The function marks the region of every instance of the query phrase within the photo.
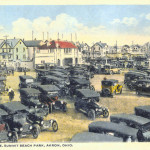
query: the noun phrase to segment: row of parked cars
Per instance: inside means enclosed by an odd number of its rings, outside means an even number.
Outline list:
[[[137,106],[139,107],[135,107],[135,114],[119,114],[111,115],[110,118],[110,122],[106,121],[98,121],[90,123],[88,127],[89,131],[87,132],[85,132],[79,133],[73,136],[71,140],[73,142],[122,142],[134,142],[138,141],[141,142],[145,142],[150,141],[150,106]]]
[[[37,113],[36,112],[34,108],[29,108],[22,104],[18,101],[12,101],[14,102],[9,102],[2,104],[0,104],[0,142],[17,142],[19,138],[32,135],[33,138],[37,138],[41,131],[45,130],[46,129],[50,129],[54,131],[55,133],[58,129],[58,125],[56,121],[57,120],[50,119],[52,120],[44,120],[44,117],[40,115]]]
[[[53,68],[49,70],[41,69],[36,70],[37,74],[37,78],[35,80],[33,77],[29,76],[20,76],[20,85],[21,102],[27,106],[31,107],[31,102],[33,103],[33,101],[37,100],[36,102],[40,103],[40,110],[46,109],[46,105],[48,108],[48,113],[50,113],[54,111],[55,110],[61,110],[64,112],[68,111],[67,110],[67,102],[58,99],[64,97],[74,101],[75,110],[84,112],[90,119],[94,119],[101,116],[105,117],[109,117],[109,112],[107,108],[101,106],[96,102],[99,102],[100,93],[96,92],[94,88],[91,84],[89,78],[93,78],[93,73],[92,73],[86,69],[78,66],[79,67],[59,68]],[[30,91],[32,94],[34,90],[34,96],[36,91],[36,97],[35,97],[31,100],[31,96],[27,99],[27,94],[28,96]],[[34,105],[34,107],[39,107],[36,105]],[[39,111],[37,108],[35,110]],[[43,105],[45,107],[41,107]]]

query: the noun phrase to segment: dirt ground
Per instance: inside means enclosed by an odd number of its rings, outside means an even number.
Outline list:
[[[63,100],[67,102],[68,109],[67,113],[61,112],[62,111],[52,112],[54,113],[48,115],[45,119],[55,119],[58,123],[59,129],[56,133],[49,131],[45,131],[40,133],[39,137],[36,139],[31,138],[33,137],[28,137],[20,139],[19,138],[19,142],[69,142],[73,135],[80,132],[86,131],[88,130],[88,126],[92,121],[87,118],[83,113],[79,112],[77,112],[74,108],[74,104],[73,100],[69,100],[65,99]],[[137,96],[134,91],[132,92],[130,91],[123,85],[123,91],[121,95],[115,95],[114,98],[105,97],[101,97],[99,104],[108,108],[110,112],[110,116],[111,114],[122,113],[134,113],[134,108],[135,106],[146,105],[150,105],[150,97]],[[119,80],[120,83],[123,84],[124,77],[123,73],[122,75],[95,75],[93,79],[91,79],[91,84],[95,86],[96,91],[101,91],[101,80],[105,77],[108,79],[115,79]],[[7,87],[11,86],[14,89],[15,93],[14,101],[20,101],[20,95],[18,91],[19,79],[19,75],[23,75],[23,73],[21,73],[15,72],[14,76],[11,75],[7,77],[6,87],[7,85]],[[6,95],[0,97],[2,97],[1,103],[8,102],[9,100],[8,96]],[[94,121],[109,121],[109,118],[106,119],[102,118],[98,118]],[[30,75],[34,77],[36,76],[35,72],[27,72],[27,75]]]

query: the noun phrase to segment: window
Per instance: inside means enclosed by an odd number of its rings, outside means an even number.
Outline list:
[[[2,52],[4,52],[4,49],[2,49]]]
[[[11,52],[11,49],[9,49],[9,52]]]
[[[11,58],[11,55],[9,55],[9,58]]]
[[[25,48],[23,48],[23,52],[25,52]]]
[[[3,55],[3,59],[5,59],[5,55]]]
[[[20,43],[21,45],[21,42]]]
[[[18,60],[18,55],[16,55],[16,60]]]
[[[43,60],[40,62],[44,64],[45,62],[45,60]]]
[[[50,53],[54,53],[54,49],[50,49]]]
[[[18,48],[16,48],[16,52],[18,52]]]
[[[72,52],[72,49],[68,48],[65,48],[64,50],[64,54],[65,52],[67,54]]]
[[[26,55],[23,55],[23,59],[27,58],[26,57]]]

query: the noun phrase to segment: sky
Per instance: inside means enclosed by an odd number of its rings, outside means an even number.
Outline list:
[[[43,39],[43,31],[44,33],[44,39],[57,39],[59,34],[59,39],[71,41],[71,33],[72,35],[72,39],[75,43],[75,41],[85,42],[91,45],[94,43],[99,41],[107,43],[109,45],[115,45],[117,40],[118,45],[122,45],[127,44],[131,45],[132,43],[137,44],[143,44],[150,41],[150,5],[47,5],[49,6],[43,5],[0,5],[0,39],[4,38],[7,34],[9,39],[14,37],[18,38],[22,38],[26,40],[32,40],[32,30],[33,32],[33,38],[39,39]]]

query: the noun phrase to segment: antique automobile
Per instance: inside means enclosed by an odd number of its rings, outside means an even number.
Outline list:
[[[116,94],[121,94],[122,92],[122,90],[123,86],[119,84],[118,85],[118,80],[110,79],[105,79],[107,80],[102,80],[101,83],[102,92],[101,90],[101,96],[109,96],[113,97],[115,93]]]
[[[138,95],[143,95],[150,96],[150,80],[142,79],[141,80],[137,80],[135,88],[137,96]]]
[[[36,76],[38,81],[41,81],[41,78],[44,76],[48,75],[49,71],[50,70],[44,69],[36,69]]]
[[[105,74],[120,74],[121,73],[121,69],[116,67],[117,66],[110,65],[106,65],[104,66],[105,70]]]
[[[107,108],[100,106],[99,105],[97,102],[99,102],[99,100],[100,94],[95,91],[88,89],[79,89],[77,90],[76,91],[76,102],[74,104],[76,110],[78,111],[80,110],[87,115],[89,119],[93,120],[97,117],[104,116],[102,117],[107,118],[109,116],[109,112]]]
[[[48,129],[49,130],[50,129],[51,131],[51,128],[53,132],[56,132],[58,129],[58,125],[56,121],[57,120],[52,119],[48,120],[44,120],[43,117],[42,117],[38,115],[36,114],[38,113],[33,113],[27,116],[28,121],[32,124],[36,124],[39,125],[40,129],[40,131],[44,131]]]
[[[21,103],[29,107],[30,108],[34,107],[32,108],[34,108],[36,113],[38,113],[42,116],[44,116],[48,115],[49,111],[48,107],[46,107],[48,106],[40,102],[40,100],[39,100],[41,92],[39,90],[32,88],[22,88],[20,91],[20,93]]]
[[[63,68],[57,68],[59,67],[51,69],[50,68],[49,72],[53,71],[60,72],[66,75],[69,75],[71,73],[67,72],[69,71]]]
[[[39,125],[35,124],[31,124],[27,119],[28,115],[30,115],[28,107],[27,107],[19,102],[17,101],[11,101],[13,102],[9,102],[2,104],[0,104],[0,108],[6,111],[9,115],[7,118],[7,123],[9,124],[10,130],[15,131],[16,131],[19,137],[23,137],[31,134],[34,137],[32,138],[37,138],[40,132],[40,130]]]
[[[150,119],[150,105],[145,105],[143,106],[139,106],[135,107],[135,114],[139,116],[143,116],[142,117]]]
[[[0,140],[1,144],[3,142],[17,142],[18,140],[18,136],[17,132],[14,131],[10,129],[8,123],[5,121],[7,116],[8,116],[8,113],[2,109],[0,109]]]
[[[6,89],[5,90],[6,84],[6,77],[2,76],[0,76],[0,93],[3,93]]]
[[[78,133],[73,136],[71,140],[71,142],[83,142],[81,143],[86,142],[93,142],[91,143],[96,142],[123,142],[123,140],[121,138],[110,135],[104,134],[95,133],[91,132],[80,132],[82,133]]]
[[[60,96],[66,96],[68,94],[69,90],[70,81],[68,80],[62,79],[64,78],[57,77],[50,75],[46,75],[48,76],[44,76],[42,79],[42,83],[43,85],[47,85],[52,84],[56,86],[60,89]]]
[[[114,122],[102,121],[96,121],[98,122],[93,122],[89,124],[89,132],[91,132],[103,134],[113,135],[113,136],[122,138],[124,142],[134,142],[138,140],[137,137],[137,135],[138,129],[135,129],[122,124],[112,123]]]
[[[65,74],[61,72],[55,71],[49,71],[49,75],[51,75],[57,77],[62,78],[66,80],[70,79],[69,78],[69,75]]]
[[[110,116],[110,120],[115,123],[124,123],[124,124],[133,128],[139,129],[138,133],[137,134],[138,141],[150,141],[150,119],[149,119],[139,116],[132,114],[118,114],[116,115],[112,115]]]
[[[69,94],[71,96],[76,95],[76,90],[79,89],[88,89],[95,90],[94,86],[91,85],[89,80],[85,79],[75,78],[76,79],[72,78],[74,79],[70,79]]]
[[[32,76],[26,75],[21,75],[23,76],[19,76],[20,80],[20,82],[19,87],[22,88],[27,88],[32,86],[30,85],[34,82],[34,78]]]
[[[147,73],[143,72],[140,72],[130,71],[126,73],[124,77],[124,84],[131,90],[135,90],[137,80],[142,79],[147,79],[148,78]]]
[[[41,85],[39,86],[38,87],[39,91],[41,92],[40,99],[41,102],[47,104],[49,108],[49,111],[50,113],[54,111],[55,110],[62,110],[64,112],[68,111],[67,110],[67,104],[66,102],[61,100],[62,101],[58,100],[60,94],[60,90],[57,86],[53,85]]]

